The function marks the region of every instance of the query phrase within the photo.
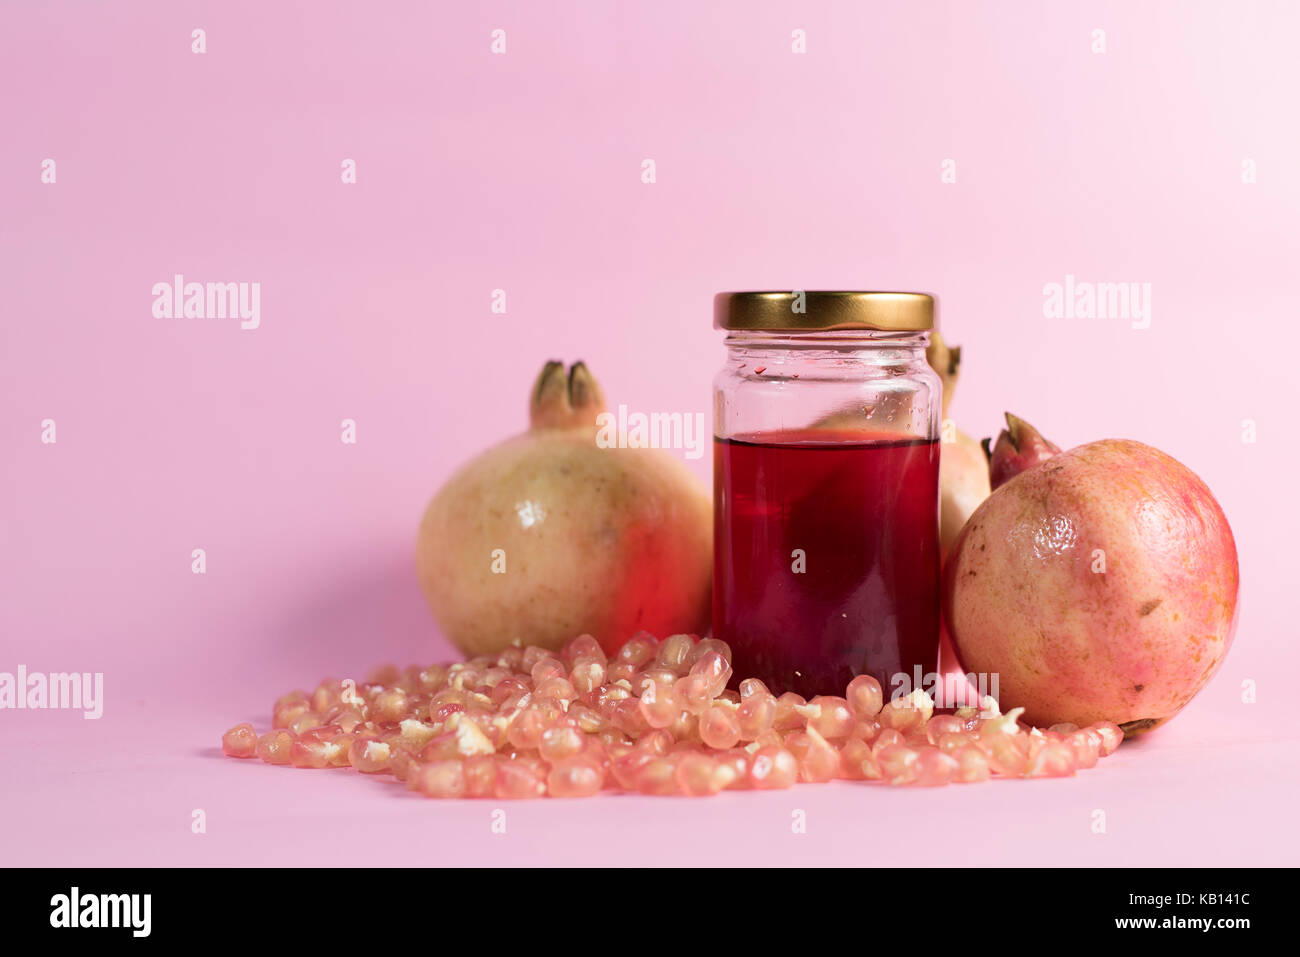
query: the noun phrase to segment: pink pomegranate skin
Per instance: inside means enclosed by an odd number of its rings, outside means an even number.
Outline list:
[[[978,507],[955,542],[944,572],[944,614],[964,671],[999,675],[999,697],[1004,706],[1025,706],[1025,719],[1036,725],[1114,721],[1129,736],[1151,730],[1172,718],[1199,692],[1222,662],[1235,634],[1240,574],[1235,543],[1225,515],[1203,481],[1167,454],[1135,441],[1103,440],[1062,453],[1008,480]]]

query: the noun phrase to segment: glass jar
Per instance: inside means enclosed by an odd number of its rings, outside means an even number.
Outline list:
[[[853,676],[868,673],[880,681],[887,700],[900,674],[913,684],[918,665],[923,676],[937,669],[939,631],[939,443],[941,383],[924,358],[934,314],[934,298],[918,293],[798,292],[720,293],[715,299],[715,327],[726,330],[727,363],[715,379],[713,635],[732,645],[735,675],[760,677],[774,693],[841,695]]]

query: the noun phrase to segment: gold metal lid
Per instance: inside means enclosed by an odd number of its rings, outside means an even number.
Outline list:
[[[714,297],[714,327],[727,330],[747,330],[781,332],[799,332],[831,330],[925,331],[933,328],[934,298],[928,294],[908,292],[828,291],[793,291],[789,292],[723,292]]]

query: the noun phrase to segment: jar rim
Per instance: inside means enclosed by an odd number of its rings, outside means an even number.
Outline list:
[[[778,332],[806,332],[851,330],[904,331],[927,331],[933,329],[935,298],[932,294],[912,292],[804,290],[778,291],[722,292],[714,296],[714,328],[726,330],[748,330]]]

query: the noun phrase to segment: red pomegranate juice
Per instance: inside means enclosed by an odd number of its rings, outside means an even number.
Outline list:
[[[911,437],[807,430],[718,439],[715,443],[715,539],[713,634],[732,645],[735,675],[760,677],[774,693],[841,694],[851,677],[865,673],[878,678],[888,698],[894,674],[936,670],[939,637],[938,442]]]

